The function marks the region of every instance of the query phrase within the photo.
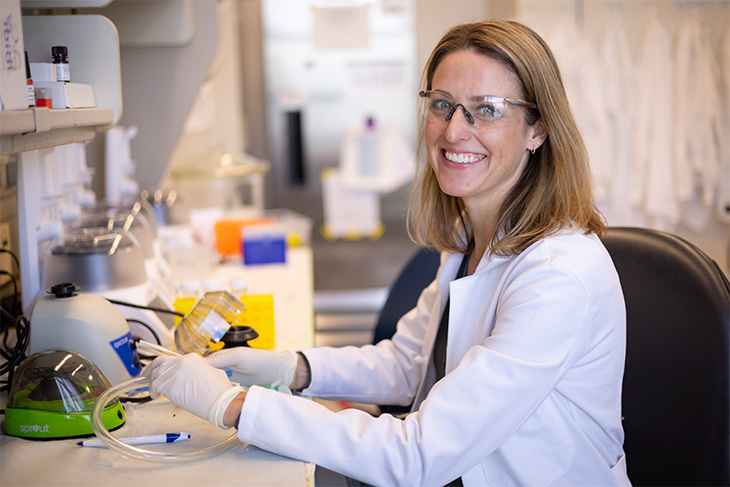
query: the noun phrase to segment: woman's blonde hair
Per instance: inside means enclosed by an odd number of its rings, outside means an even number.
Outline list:
[[[536,104],[538,109],[525,108],[526,119],[530,126],[542,118],[547,129],[547,139],[530,158],[520,179],[505,200],[491,247],[491,254],[504,255],[517,254],[536,241],[562,228],[575,227],[601,235],[605,229],[605,223],[593,200],[588,154],[569,105],[557,64],[550,49],[538,34],[524,25],[513,21],[486,21],[455,26],[444,35],[433,51],[425,67],[421,83],[423,90],[430,90],[435,71],[443,59],[454,51],[471,50],[502,62],[516,73],[522,86],[521,98]],[[411,196],[409,208],[409,233],[416,243],[442,251],[470,252],[473,245],[462,201],[441,191],[424,143],[425,114],[421,111],[419,115],[419,155],[425,152]],[[461,231],[465,231],[466,239],[458,239]],[[423,103],[418,110],[425,110]]]

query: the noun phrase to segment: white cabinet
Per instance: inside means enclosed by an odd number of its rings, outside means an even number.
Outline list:
[[[57,45],[68,46],[71,82],[92,85],[97,108],[61,109],[36,108],[24,110],[0,110],[0,155],[17,154],[18,166],[18,231],[20,268],[23,301],[26,315],[40,289],[41,254],[38,243],[45,239],[43,230],[49,202],[56,198],[61,200],[61,195],[49,194],[47,190],[56,177],[59,160],[54,154],[54,147],[91,140],[97,132],[105,130],[116,124],[121,117],[122,103],[119,37],[116,27],[109,19],[100,15],[55,15],[23,15],[23,40],[30,62],[50,62],[51,47]],[[20,2],[22,7],[99,7],[109,2],[104,0],[28,0]]]
[[[97,15],[40,15],[23,17],[23,33],[25,47],[31,62],[49,61],[51,45],[64,45],[68,46],[72,81],[89,84],[93,87],[97,108],[49,110],[45,108],[0,111],[0,154],[9,154],[50,147],[67,143],[90,140],[97,131],[106,129],[117,123],[121,117],[122,102],[119,48],[119,38],[116,27],[107,18]],[[37,2],[21,2],[23,7],[36,6]],[[70,0],[65,0],[59,3],[67,4]]]

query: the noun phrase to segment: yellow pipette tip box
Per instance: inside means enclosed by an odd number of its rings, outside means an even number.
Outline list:
[[[272,294],[246,294],[239,298],[244,305],[244,309],[239,315],[238,323],[242,326],[248,326],[254,329],[258,333],[258,337],[248,342],[251,347],[265,349],[273,349],[275,346],[275,336],[274,303]]]

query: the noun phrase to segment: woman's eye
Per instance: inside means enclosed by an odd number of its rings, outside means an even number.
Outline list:
[[[434,109],[442,111],[447,110],[451,110],[452,104],[449,100],[441,99],[434,99],[432,105]]]
[[[502,113],[499,108],[492,104],[485,104],[478,107],[474,112],[480,116],[486,118],[498,118],[502,116]]]

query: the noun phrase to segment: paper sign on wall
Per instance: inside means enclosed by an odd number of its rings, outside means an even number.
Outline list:
[[[355,6],[351,7],[313,7],[314,29],[313,38],[315,50],[348,49],[367,49],[369,45],[369,33],[368,6]]]

